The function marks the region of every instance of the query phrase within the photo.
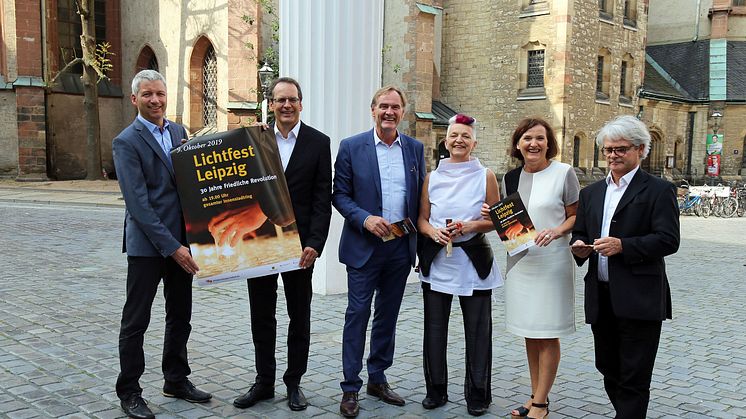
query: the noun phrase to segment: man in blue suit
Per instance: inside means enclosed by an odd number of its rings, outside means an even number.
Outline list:
[[[113,140],[113,156],[120,188],[126,204],[123,245],[128,262],[126,300],[123,309],[119,339],[120,371],[115,387],[123,410],[131,418],[154,418],[153,414],[142,398],[142,389],[138,383],[145,367],[143,347],[144,334],[149,324],[152,304],[161,278],[164,283],[166,318],[162,367],[165,381],[163,391],[164,396],[179,398],[199,404],[211,400],[211,395],[196,388],[187,378],[191,372],[187,358],[187,342],[191,331],[192,275],[200,270],[188,250],[184,222],[169,151],[187,139],[187,131],[181,126],[165,119],[167,99],[165,80],[161,74],[152,70],[143,70],[133,78],[131,101],[138,110],[137,118]]]
[[[368,375],[367,392],[389,404],[404,405],[404,400],[389,387],[384,371],[392,365],[395,342],[395,328],[407,278],[416,259],[416,233],[384,242],[382,238],[391,234],[391,224],[408,217],[416,226],[419,209],[419,199],[425,174],[424,149],[420,142],[397,131],[397,127],[402,118],[406,104],[405,95],[395,86],[387,86],[375,92],[370,105],[375,128],[342,141],[337,155],[333,185],[333,205],[345,219],[339,250],[339,260],[347,266],[348,280],[348,303],[343,334],[343,369],[344,379],[341,383],[343,395],[339,411],[346,417],[355,417],[359,414],[358,393],[362,385],[360,376],[367,329],[373,298],[375,293],[375,307],[367,365]]]

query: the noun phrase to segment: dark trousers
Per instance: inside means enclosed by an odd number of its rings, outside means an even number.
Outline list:
[[[492,319],[491,314],[491,291],[487,290],[474,291],[473,296],[458,296],[463,318],[466,343],[466,368],[464,386],[464,394],[468,406],[477,407],[486,407],[491,404]],[[453,295],[430,290],[430,284],[423,282],[424,322],[423,362],[427,393],[430,398],[439,399],[446,397],[448,380],[446,352],[448,341],[448,327]]]
[[[407,279],[411,269],[407,239],[397,239],[380,244],[367,263],[360,268],[347,267],[348,279],[348,305],[346,309],[342,351],[344,379],[341,383],[342,391],[358,392],[362,385],[360,375],[365,344],[367,327],[371,312],[371,304],[375,305],[371,330],[370,345],[370,353],[367,360],[368,380],[372,383],[383,383],[387,381],[384,371],[392,365],[395,346],[395,331],[400,307]]]
[[[599,283],[599,315],[597,323],[591,326],[594,338],[596,366],[604,378],[604,386],[610,400],[616,411],[616,419],[645,419],[650,396],[650,385],[660,337],[662,322],[618,318],[613,313],[607,284]]]
[[[310,321],[312,293],[312,268],[282,272],[287,311],[289,320],[287,344],[288,364],[283,379],[287,387],[298,386],[303,375],[307,370],[310,340]],[[257,372],[256,382],[274,387],[276,368],[275,354],[277,321],[275,316],[277,300],[278,274],[247,279],[251,318],[251,326],[255,355],[255,364]]]
[[[166,381],[177,383],[184,381],[191,372],[187,357],[187,343],[191,330],[190,324],[192,303],[192,276],[183,270],[172,258],[150,257],[128,257],[128,265],[126,299],[123,310],[119,338],[120,373],[116,383],[116,391],[119,398],[124,399],[133,394],[141,394],[142,390],[139,384],[139,379],[143,374],[145,366],[143,347],[144,335],[149,325],[152,305],[161,279],[163,279],[166,317],[163,349],[162,370]]]

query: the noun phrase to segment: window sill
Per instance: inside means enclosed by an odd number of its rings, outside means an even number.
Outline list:
[[[627,97],[621,96],[619,98],[619,106],[622,107],[629,108],[633,108],[633,105],[631,99]]]
[[[524,7],[521,11],[518,17],[521,18],[534,17],[544,15],[549,15],[550,13],[549,7],[547,1],[542,1],[534,4],[530,4]]]
[[[623,20],[623,27],[626,29],[633,31],[638,31],[637,24],[636,20],[632,20],[628,18],[625,17]]]
[[[542,88],[526,88],[518,91],[517,101],[534,100],[543,100],[547,98],[545,88],[541,87]]]
[[[599,19],[601,22],[609,24],[614,25],[613,20],[613,15],[604,11],[600,10],[599,11]]]

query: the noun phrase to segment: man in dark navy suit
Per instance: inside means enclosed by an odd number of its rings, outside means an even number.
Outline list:
[[[375,307],[370,340],[370,354],[367,360],[368,380],[366,392],[390,404],[404,405],[405,401],[390,388],[384,371],[392,365],[395,345],[395,328],[407,278],[415,262],[416,233],[384,242],[382,238],[391,233],[391,224],[408,217],[416,225],[419,212],[419,199],[425,174],[424,147],[419,141],[398,132],[397,128],[403,116],[406,104],[405,95],[395,86],[387,86],[375,92],[370,105],[375,128],[341,141],[336,161],[333,188],[333,205],[345,219],[339,247],[339,260],[347,266],[348,280],[348,303],[343,334],[343,369],[344,379],[341,383],[343,394],[339,409],[344,417],[354,417],[359,413],[358,394],[362,384],[360,376],[368,322],[371,314],[371,305],[375,294]]]
[[[183,127],[165,118],[167,99],[165,78],[155,70],[143,70],[133,77],[131,103],[139,109],[136,119],[113,140],[113,156],[120,188],[126,204],[123,245],[128,262],[126,300],[123,308],[119,338],[120,373],[116,383],[116,389],[122,408],[130,418],[153,418],[153,414],[143,399],[139,381],[145,366],[143,347],[144,334],[149,324],[152,304],[160,282],[163,278],[166,315],[162,368],[165,381],[162,394],[196,403],[203,403],[211,400],[211,395],[196,388],[187,378],[191,372],[187,357],[187,342],[191,331],[192,277],[199,269],[188,250],[184,222],[169,151],[187,139],[187,132]]]
[[[642,122],[631,116],[621,116],[606,124],[597,135],[596,141],[607,160],[609,172],[606,178],[581,190],[571,244],[571,249],[579,266],[589,259],[589,267],[585,279],[585,314],[594,336],[596,367],[603,376],[605,389],[619,419],[645,419],[650,395],[650,386],[663,320],[671,318],[671,295],[663,258],[678,251],[680,239],[679,215],[674,184],[646,173],[639,164],[648,154],[650,147],[650,134]]]

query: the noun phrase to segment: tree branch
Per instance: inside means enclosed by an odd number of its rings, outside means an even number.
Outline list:
[[[66,64],[64,68],[60,70],[50,82],[50,86],[53,86],[61,75],[67,72],[74,66],[80,63],[83,63],[83,59],[76,57],[76,58]]]

